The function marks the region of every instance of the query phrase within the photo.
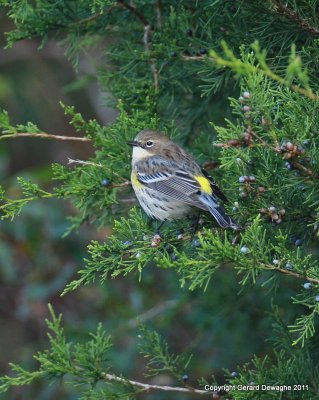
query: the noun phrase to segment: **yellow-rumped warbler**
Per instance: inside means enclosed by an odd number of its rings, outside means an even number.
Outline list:
[[[147,214],[152,218],[162,221],[179,219],[192,213],[192,209],[196,208],[210,212],[221,227],[226,228],[241,229],[240,225],[233,220],[218,203],[217,196],[223,200],[227,200],[212,178],[202,169],[188,153],[162,133],[146,129],[138,134],[135,139],[127,144],[133,146],[131,182],[139,203]]]

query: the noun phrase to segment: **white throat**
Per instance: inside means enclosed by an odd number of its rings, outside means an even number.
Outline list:
[[[132,159],[132,165],[136,163],[145,158],[148,158],[150,155],[149,151],[146,150],[138,146],[134,146],[133,148]]]

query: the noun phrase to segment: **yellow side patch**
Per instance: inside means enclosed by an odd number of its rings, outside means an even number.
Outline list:
[[[136,172],[132,171],[131,177],[131,181],[134,188],[137,189],[141,189],[144,185],[138,180],[138,176],[137,176]]]
[[[199,183],[201,191],[205,193],[212,194],[212,190],[211,185],[209,180],[203,176],[194,176],[194,180],[195,178],[198,183]]]

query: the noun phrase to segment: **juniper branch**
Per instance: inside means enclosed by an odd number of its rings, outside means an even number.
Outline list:
[[[159,83],[159,75],[158,71],[156,67],[155,60],[153,59],[150,60],[151,69],[153,76],[155,90],[156,92],[158,91]],[[150,25],[145,25],[144,28],[144,34],[143,39],[145,51],[147,51],[147,53],[150,49],[150,43],[149,39],[150,35],[151,27]]]
[[[68,159],[68,164],[74,164],[81,165],[94,166],[99,168],[103,168],[103,165],[99,163],[95,163],[90,161],[85,161],[77,159],[76,160],[69,158]],[[108,186],[108,188],[121,187],[129,186],[131,185],[131,181],[125,179],[120,175],[114,171],[112,171],[112,174],[117,176],[118,177],[123,180],[123,182],[118,184],[112,184]]]
[[[0,135],[0,140],[2,139],[22,137],[42,138],[50,140],[69,141],[90,142],[91,142],[91,139],[86,137],[77,137],[69,136],[55,135],[42,132],[40,133],[19,132],[19,133]]]
[[[315,36],[319,36],[319,30],[318,28],[311,25],[308,21],[304,19],[295,11],[291,9],[286,5],[288,4],[281,4],[280,1],[276,0],[270,0],[270,2],[273,7],[274,11],[294,21],[299,27]]]
[[[214,64],[222,68],[226,67],[232,69],[235,73],[258,74],[260,73],[274,81],[282,85],[287,87],[294,92],[302,95],[309,98],[309,99],[319,101],[319,96],[314,93],[310,88],[303,88],[295,84],[290,83],[287,79],[280,76],[271,70],[266,63],[258,59],[259,63],[258,65],[248,64],[237,58],[231,50],[230,50],[225,42],[221,42],[224,49],[224,52],[227,58],[221,57],[216,51],[210,50],[210,58]],[[259,50],[256,42],[252,47],[257,55]]]
[[[136,381],[130,380],[125,379],[115,375],[106,373],[103,373],[101,376],[104,380],[109,381],[117,382],[131,385],[140,389],[147,392],[156,390],[160,391],[173,392],[177,392],[190,394],[203,395],[207,395],[214,396],[214,399],[219,399],[220,397],[217,392],[208,391],[204,390],[196,389],[189,386],[185,387],[177,387],[147,384]]]
[[[297,273],[287,269],[279,268],[275,267],[275,266],[263,264],[262,267],[263,269],[267,270],[271,270],[290,276],[296,277],[300,279],[306,280],[313,283],[318,284],[319,284],[319,279],[317,278],[313,278]]]
[[[118,4],[132,12],[143,24],[144,26],[148,26],[149,24],[144,15],[134,6],[130,4],[126,4],[123,0],[118,0]]]
[[[162,12],[161,7],[162,9],[161,0],[157,0],[156,3],[156,10],[157,22],[157,26],[159,29],[162,25]]]
[[[118,3],[125,8],[129,10],[143,23],[144,27],[144,33],[143,38],[144,48],[147,53],[150,49],[150,36],[151,26],[143,14],[134,6],[130,4],[126,4],[123,0],[118,0]],[[159,75],[158,71],[156,67],[155,61],[156,60],[152,59],[150,61],[151,69],[153,76],[155,90],[156,92],[158,91],[159,83]],[[159,8],[161,3],[157,4],[157,11],[158,25],[161,20],[161,18],[158,10],[158,6]]]
[[[304,166],[298,162],[293,160],[292,159],[291,163],[295,169],[297,169],[303,172],[309,176],[314,177],[318,179],[319,179],[319,174],[312,171],[311,169]]]
[[[85,161],[77,159],[76,160],[74,159],[68,158],[68,164],[72,164],[85,165],[94,166],[96,167],[103,168],[103,165],[99,163],[95,163],[90,161]]]
[[[118,5],[114,5],[110,7],[107,7],[103,10],[96,13],[92,15],[77,21],[69,25],[79,25],[87,23],[93,21],[106,14],[110,14]]]
[[[314,172],[314,171],[298,162],[298,161],[291,159],[290,161],[294,169],[300,170],[301,171],[307,175],[314,178],[319,179],[319,174]],[[281,155],[281,151],[278,143],[274,146],[268,143],[262,138],[252,131],[250,131],[250,134],[259,141],[260,141],[260,145],[258,146],[264,146],[262,147],[268,148]],[[223,148],[238,147],[242,147],[242,144],[240,140],[236,139],[232,139],[227,142],[221,143],[214,143],[213,146]],[[254,144],[249,144],[249,147],[254,147]]]

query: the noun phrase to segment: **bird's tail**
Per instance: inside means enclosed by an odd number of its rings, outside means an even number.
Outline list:
[[[220,226],[223,228],[231,228],[235,230],[241,230],[244,228],[236,222],[233,218],[228,215],[227,214],[223,207],[219,205],[217,201],[213,196],[206,194],[202,194],[200,197],[200,201],[204,204]]]

